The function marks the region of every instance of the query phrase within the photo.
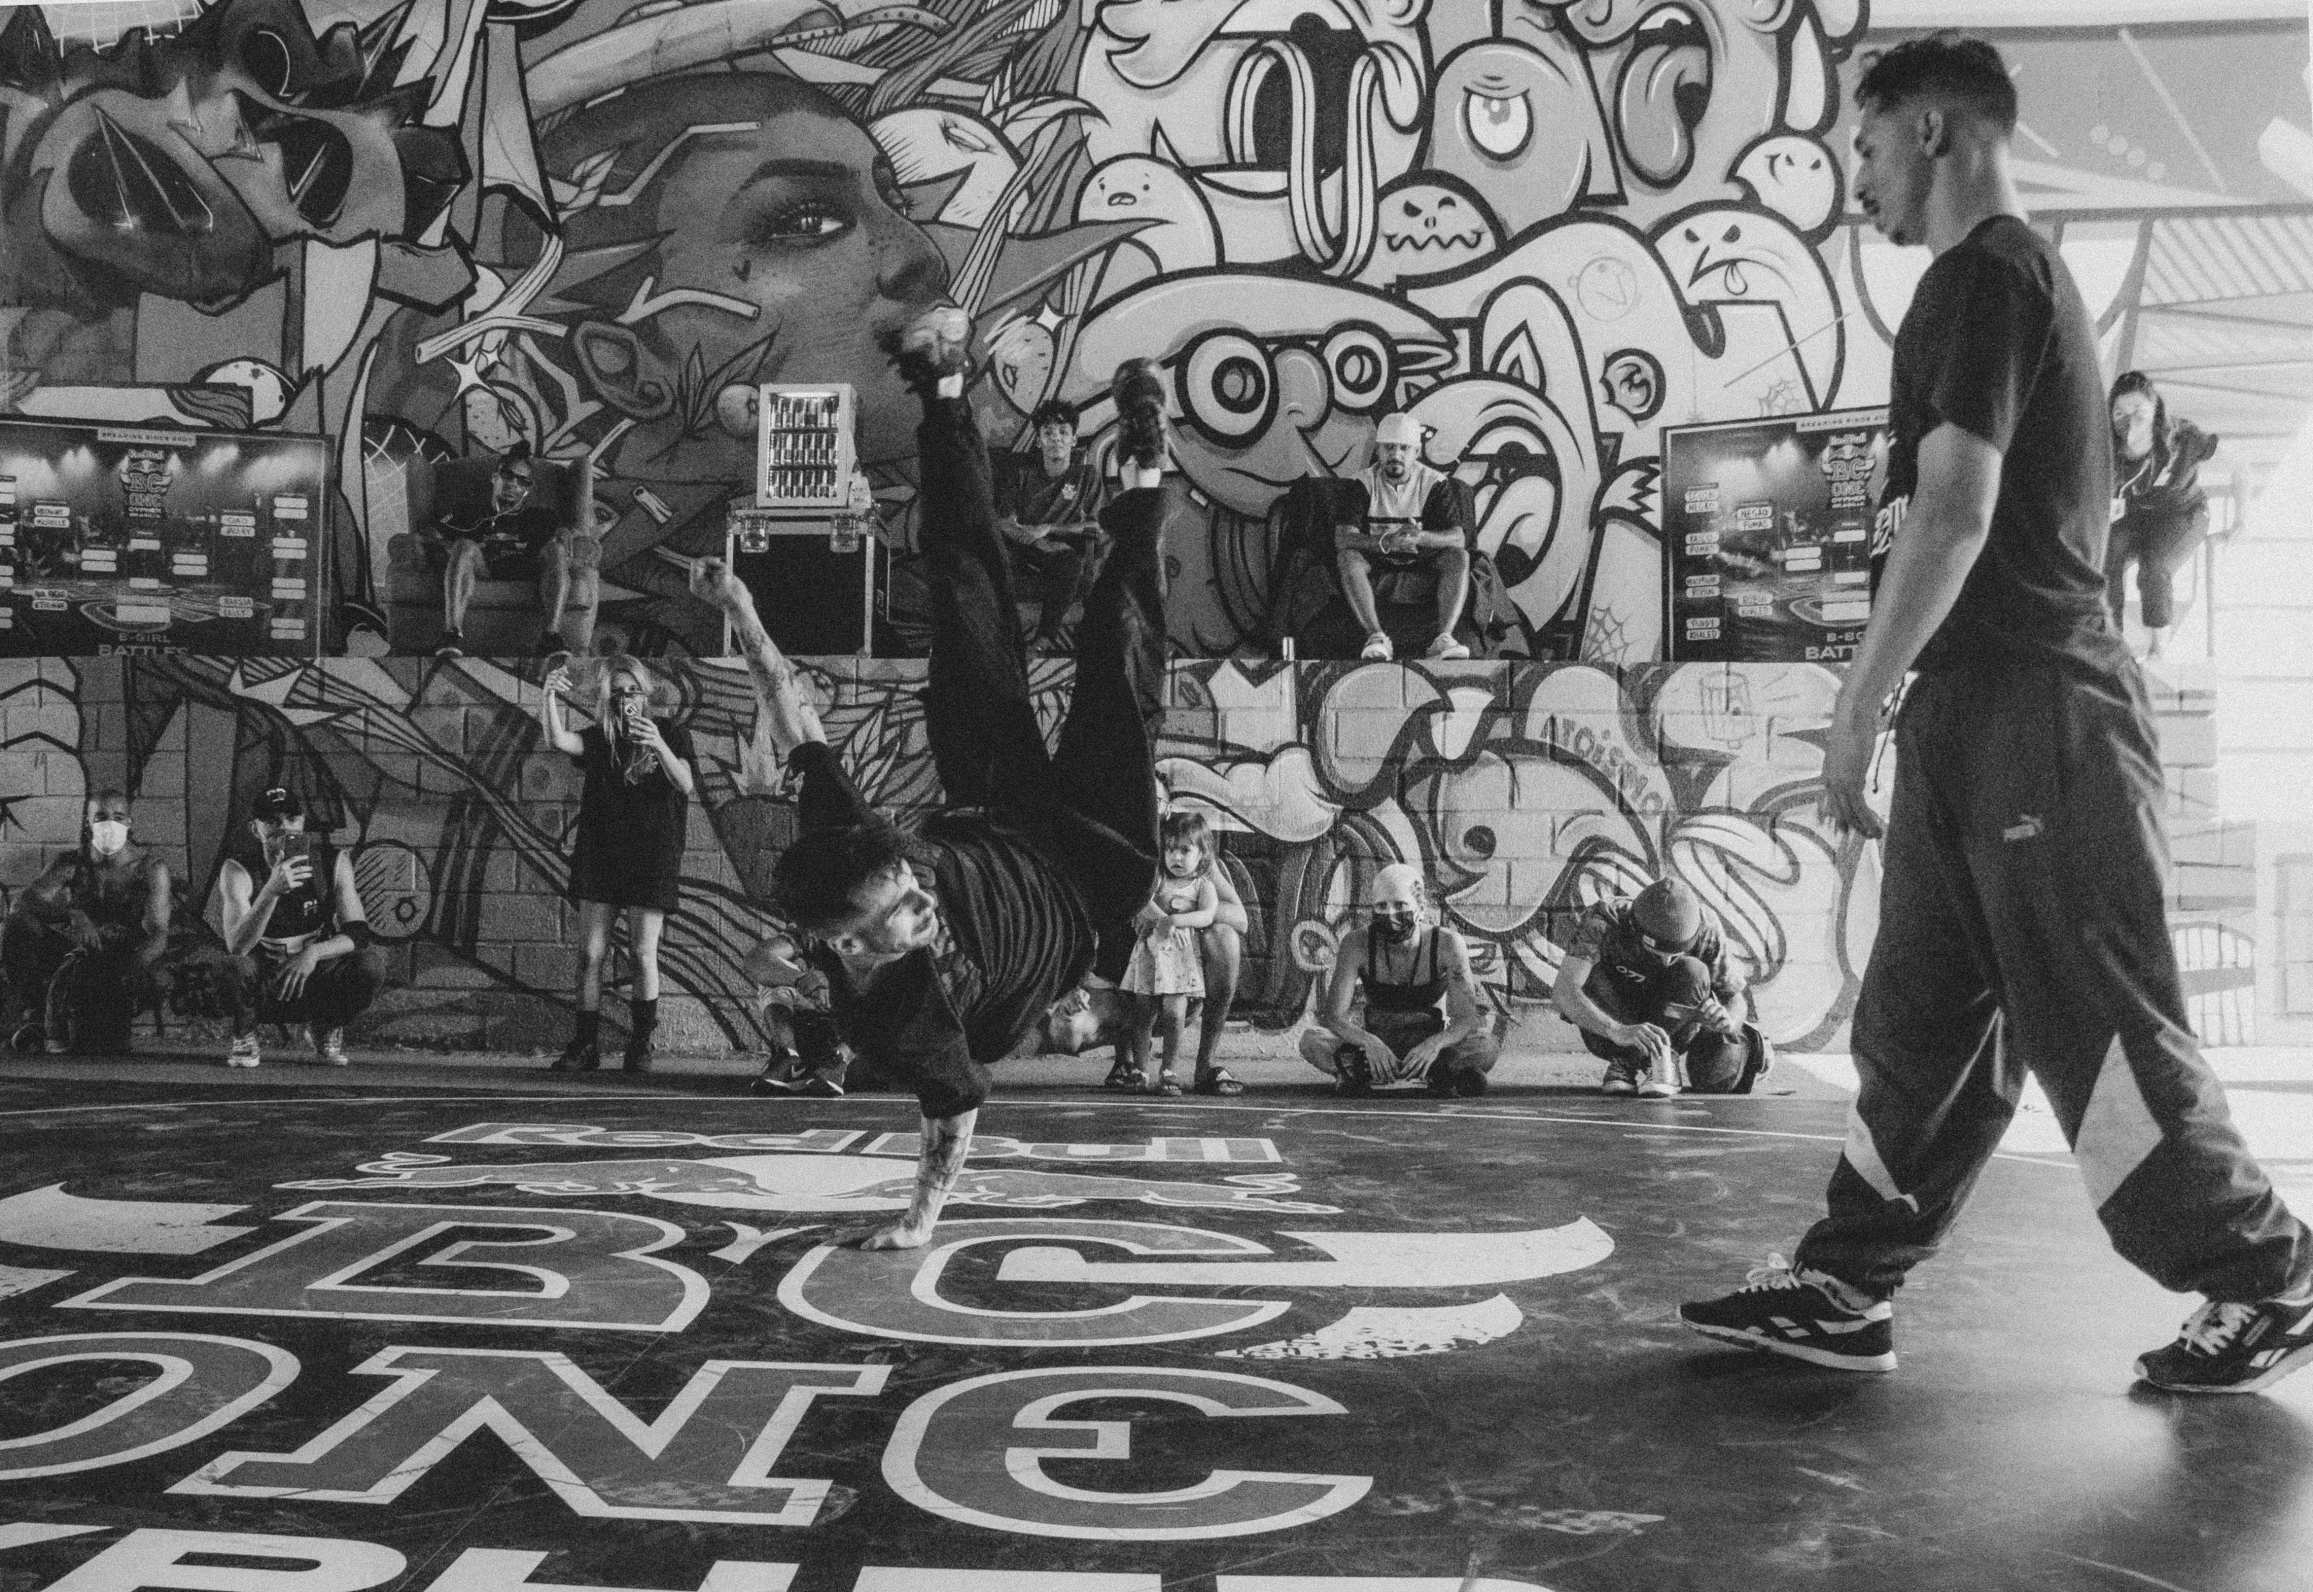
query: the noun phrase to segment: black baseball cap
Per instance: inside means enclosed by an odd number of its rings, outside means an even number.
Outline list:
[[[296,792],[285,787],[273,787],[263,792],[253,804],[252,815],[261,822],[302,816],[305,811],[304,803]]]

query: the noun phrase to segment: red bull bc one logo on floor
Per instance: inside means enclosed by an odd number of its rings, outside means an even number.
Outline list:
[[[1433,1232],[1361,1217],[1357,1204],[1308,1185],[1271,1137],[1151,1136],[1084,1142],[984,1134],[929,1246],[874,1254],[849,1241],[909,1202],[918,1136],[833,1123],[773,1133],[546,1121],[468,1121],[385,1147],[312,1133],[329,1151],[289,1156],[262,1103],[232,1105],[251,1148],[170,1177],[174,1199],[71,1172],[0,1199],[0,1247],[53,1265],[0,1267],[17,1330],[0,1348],[0,1380],[80,1375],[90,1389],[63,1420],[0,1440],[0,1487],[108,1471],[155,1479],[148,1504],[200,1500],[202,1529],[135,1528],[51,1585],[48,1592],[361,1592],[408,1574],[407,1556],[352,1529],[491,1437],[569,1519],[780,1529],[757,1559],[718,1559],[700,1592],[786,1592],[813,1533],[870,1502],[814,1465],[829,1432],[875,1424],[884,1503],[987,1535],[986,1566],[1014,1563],[1001,1542],[1182,1543],[1307,1529],[1358,1504],[1375,1486],[1341,1444],[1316,1442],[1323,1469],[1230,1465],[1234,1422],[1355,1426],[1357,1362],[1485,1352],[1526,1319],[1511,1293],[1599,1263],[1614,1245],[1590,1219]],[[518,1592],[545,1556],[513,1546],[462,1549],[425,1592]],[[1172,1485],[1150,1487],[1119,1401],[1214,1437],[1165,1461]],[[980,1588],[979,1571],[915,1568],[896,1581],[862,1567],[864,1592]],[[348,1527],[340,1537],[234,1529],[237,1509],[276,1525],[285,1502]],[[663,1395],[637,1399],[614,1372],[638,1346],[674,1367]],[[99,1528],[0,1515],[0,1552]],[[1246,1577],[1243,1592],[1342,1586],[1330,1577]],[[917,1363],[968,1368],[926,1387],[908,1381]],[[1427,1581],[1359,1578],[1359,1591]],[[283,1119],[321,1120],[309,1101]]]

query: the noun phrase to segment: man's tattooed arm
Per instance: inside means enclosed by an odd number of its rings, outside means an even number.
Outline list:
[[[872,1234],[861,1246],[870,1250],[915,1248],[928,1241],[947,1198],[962,1173],[976,1124],[976,1110],[969,1110],[948,1118],[922,1117],[921,1146],[913,1196],[908,1213],[901,1221]]]

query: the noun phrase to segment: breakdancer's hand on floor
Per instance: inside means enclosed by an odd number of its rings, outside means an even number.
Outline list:
[[[784,758],[805,742],[826,742],[825,731],[813,707],[803,695],[799,677],[761,624],[750,592],[718,558],[704,558],[693,565],[689,583],[693,595],[721,609],[731,621],[734,640],[754,682],[763,721],[779,755]]]

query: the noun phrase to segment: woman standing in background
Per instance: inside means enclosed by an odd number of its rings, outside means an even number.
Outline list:
[[[2124,622],[2127,567],[2135,562],[2148,660],[2162,658],[2174,618],[2174,576],[2207,537],[2210,518],[2206,494],[2198,483],[2199,468],[2216,452],[2218,438],[2181,419],[2171,419],[2156,386],[2144,373],[2130,370],[2115,380],[2109,398],[2114,449],[2116,491],[2105,565],[2108,599],[2116,624]]]
[[[591,1071],[600,1065],[599,1035],[602,970],[615,917],[625,910],[633,969],[629,1035],[622,1063],[627,1071],[648,1072],[654,1063],[660,981],[657,952],[665,917],[678,903],[689,799],[695,786],[691,739],[683,725],[650,716],[652,679],[631,656],[604,660],[595,724],[575,733],[567,727],[562,698],[573,686],[567,667],[556,667],[544,681],[539,721],[551,747],[579,760],[584,776],[568,894],[580,909],[582,938],[576,1034],[552,1068],[558,1071]]]

